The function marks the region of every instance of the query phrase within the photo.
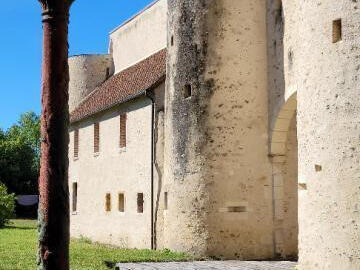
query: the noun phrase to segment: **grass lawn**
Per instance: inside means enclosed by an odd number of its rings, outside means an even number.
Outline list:
[[[112,269],[111,266],[114,262],[127,262],[170,261],[185,261],[190,259],[187,255],[171,252],[167,250],[162,251],[140,250],[130,250],[120,249],[98,244],[93,244],[85,240],[72,240],[70,245],[71,263],[71,270],[105,270]],[[3,229],[0,229],[0,270],[36,270],[36,265],[37,239],[36,221],[30,220],[14,220],[12,224]]]

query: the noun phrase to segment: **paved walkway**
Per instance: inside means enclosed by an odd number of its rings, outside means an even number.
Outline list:
[[[284,261],[280,262],[258,262],[250,261],[246,262],[238,261],[205,261],[203,262],[190,262],[156,263],[131,263],[117,264],[115,270],[293,270],[297,263]]]

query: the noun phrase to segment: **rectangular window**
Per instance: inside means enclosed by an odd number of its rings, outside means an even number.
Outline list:
[[[125,113],[120,116],[120,148],[125,148],[126,146],[126,137],[127,119],[127,114]]]
[[[192,86],[190,84],[186,84],[183,89],[183,94],[185,99],[191,97],[192,95]]]
[[[106,199],[105,208],[106,212],[110,212],[111,210],[111,194],[109,193],[106,194]]]
[[[143,213],[144,211],[144,194],[142,193],[138,193],[137,196],[137,212],[139,213]]]
[[[338,19],[333,21],[333,43],[335,43],[342,40],[342,20],[340,19]]]
[[[76,212],[77,210],[77,201],[78,187],[77,183],[73,183],[72,186],[72,212]]]
[[[100,127],[99,123],[95,123],[94,126],[94,153],[98,153],[100,150]]]
[[[79,131],[77,128],[74,132],[74,157],[77,158],[78,158],[79,154]]]
[[[125,195],[122,193],[120,193],[118,199],[119,199],[118,203],[119,202],[118,208],[119,206],[119,212],[125,212]]]
[[[165,192],[164,195],[164,210],[168,210],[168,192]]]

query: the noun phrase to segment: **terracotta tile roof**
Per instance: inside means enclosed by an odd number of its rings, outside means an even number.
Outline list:
[[[166,69],[166,49],[163,49],[144,60],[126,69],[111,77],[89,95],[70,115],[70,121],[75,122],[99,112],[110,108],[118,104],[120,104],[145,93],[145,91],[154,87],[165,79]]]

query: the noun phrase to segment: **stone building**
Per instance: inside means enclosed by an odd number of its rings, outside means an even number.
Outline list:
[[[132,248],[163,248],[226,259],[266,259],[280,257],[299,257],[299,269],[360,269],[359,229],[360,174],[359,165],[360,93],[358,80],[360,61],[360,2],[353,0],[325,1],[237,0],[159,0],[110,33],[109,55],[83,55],[70,58],[70,106],[71,114],[69,172],[72,211],[71,230],[73,236],[85,236],[97,241]]]

